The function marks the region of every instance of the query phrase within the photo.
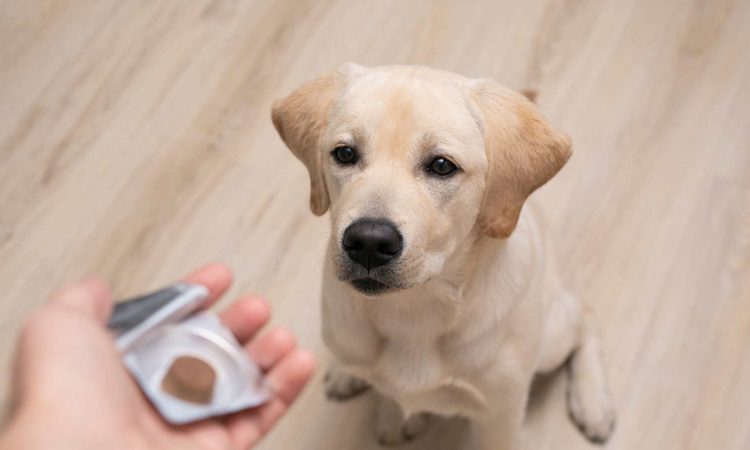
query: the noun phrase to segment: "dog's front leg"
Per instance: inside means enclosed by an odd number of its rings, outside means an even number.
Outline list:
[[[386,446],[398,445],[411,440],[424,431],[427,426],[428,418],[428,414],[414,414],[405,418],[401,408],[395,401],[379,393],[377,409],[376,424],[376,430],[379,444]]]
[[[340,401],[344,401],[354,397],[366,391],[370,386],[366,381],[351,375],[341,369],[338,363],[333,362],[330,366],[324,378],[325,389],[327,397],[332,400]]]
[[[529,388],[529,383],[518,382],[510,386],[506,385],[502,392],[493,400],[497,403],[492,406],[492,412],[486,416],[473,421],[477,434],[480,450],[517,450],[518,448],[522,425],[525,412]]]

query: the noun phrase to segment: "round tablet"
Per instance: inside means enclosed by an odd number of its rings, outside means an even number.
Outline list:
[[[213,396],[214,386],[216,379],[216,374],[212,366],[206,362],[196,357],[190,356],[180,356],[174,360],[166,374],[162,380],[161,385],[162,390],[182,400],[194,403],[205,404],[211,403]]]

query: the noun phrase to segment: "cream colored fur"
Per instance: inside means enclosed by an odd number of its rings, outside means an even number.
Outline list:
[[[382,444],[396,444],[416,436],[426,427],[428,414],[465,416],[473,420],[483,449],[512,449],[517,445],[531,380],[536,373],[549,371],[570,360],[569,406],[572,417],[590,439],[603,442],[612,431],[614,415],[599,354],[598,343],[584,308],[558,279],[554,254],[533,209],[523,205],[529,195],[558,172],[570,155],[570,138],[551,127],[525,97],[490,80],[475,80],[423,67],[395,66],[371,68],[349,65],[303,86],[273,106],[274,125],[293,153],[307,166],[311,179],[311,207],[316,214],[331,212],[332,231],[323,273],[323,338],[337,361],[325,378],[329,395],[342,400],[373,386],[382,397],[376,428]],[[361,217],[387,218],[401,230],[405,248],[387,278],[392,290],[375,296],[362,294],[348,282],[348,262],[340,244],[344,229]],[[433,156],[450,157],[462,170],[449,178],[433,177],[422,169]],[[330,152],[340,144],[356,148],[362,159],[356,166],[341,167],[332,160]]]

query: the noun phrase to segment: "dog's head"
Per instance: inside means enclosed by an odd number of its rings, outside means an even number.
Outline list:
[[[507,238],[513,232],[526,197],[550,179],[570,157],[570,138],[551,127],[525,97],[490,80],[475,80],[423,67],[395,66],[368,68],[350,64],[308,83],[274,105],[272,116],[275,127],[288,147],[307,166],[311,183],[310,209],[319,216],[331,209],[332,227],[331,247],[338,278],[368,295],[415,286],[441,273],[445,262],[475,230],[494,238]]]

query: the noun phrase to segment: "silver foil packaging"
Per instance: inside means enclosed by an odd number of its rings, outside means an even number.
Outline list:
[[[259,406],[268,400],[269,393],[259,369],[233,335],[220,321],[217,315],[210,311],[197,311],[209,293],[204,286],[186,283],[179,283],[159,291],[119,303],[115,307],[108,326],[117,336],[116,343],[122,353],[123,361],[145,394],[166,421],[178,425]]]

